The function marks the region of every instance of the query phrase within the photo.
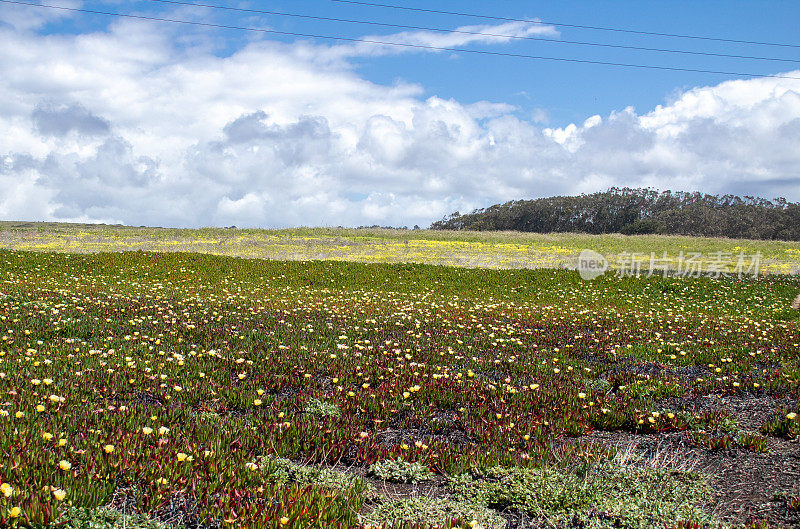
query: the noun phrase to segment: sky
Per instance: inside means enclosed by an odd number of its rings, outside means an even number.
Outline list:
[[[98,222],[170,227],[425,226],[455,211],[465,212],[512,200],[587,193],[623,186],[800,200],[800,10],[795,1],[570,1],[554,2],[434,0],[375,0],[398,6],[487,15],[481,18],[380,7],[328,0],[194,0],[205,4],[297,15],[290,16],[200,7],[153,0],[22,0],[38,4],[262,30],[251,31],[112,16],[0,2],[0,219]],[[782,46],[637,34],[630,30],[778,44]],[[576,60],[722,72],[728,74],[612,66]],[[625,49],[618,46],[666,49],[672,52]],[[574,26],[613,28],[629,31],[605,31]],[[393,46],[359,40],[405,44]]]

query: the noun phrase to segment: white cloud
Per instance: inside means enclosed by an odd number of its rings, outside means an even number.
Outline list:
[[[31,115],[34,126],[38,133],[43,136],[52,136],[62,138],[72,133],[88,136],[104,135],[108,133],[110,128],[109,122],[93,114],[80,104],[75,104],[68,106],[57,107],[47,106],[38,106]]]
[[[0,7],[0,29],[4,26],[9,26],[18,30],[29,30],[38,29],[48,23],[73,16],[75,14],[67,10],[49,9],[31,9],[29,6],[4,3]],[[57,5],[67,8],[81,8],[82,2],[75,0],[64,0]]]
[[[537,21],[525,22],[518,22],[514,21],[495,25],[473,25],[457,27],[455,31],[445,32],[424,30],[406,31],[388,35],[370,35],[363,37],[364,40],[399,44],[403,46],[379,45],[368,43],[358,43],[338,47],[341,55],[358,56],[372,56],[412,52],[414,47],[451,48],[462,48],[466,46],[478,44],[503,44],[528,37],[543,37],[555,39],[560,35],[554,26],[543,24]]]
[[[411,30],[388,34],[374,34],[357,37],[366,42],[341,40],[333,44],[313,44],[307,41],[299,42],[293,46],[292,55],[319,66],[351,69],[350,61],[356,58],[422,53],[451,53],[451,57],[459,57],[456,53],[443,50],[467,48],[476,45],[485,45],[508,44],[526,37],[557,40],[560,34],[554,27],[532,19],[530,22],[511,22],[494,25],[461,26],[452,31]]]
[[[74,36],[39,36],[30,31],[0,30],[0,219],[103,221],[172,226],[230,225],[249,226],[338,225],[426,225],[456,210],[463,212],[506,200],[601,190],[613,184],[777,196],[800,201],[800,151],[800,82],[782,79],[735,81],[688,90],[671,102],[641,115],[630,108],[561,128],[539,128],[547,113],[539,111],[531,122],[515,117],[516,107],[502,102],[462,103],[437,97],[422,98],[422,87],[411,85],[382,86],[360,78],[346,58],[347,48],[256,41],[224,59],[199,48],[176,47],[163,27],[120,21],[104,32]]]
[[[550,119],[549,113],[546,109],[540,108],[534,108],[531,112],[531,118],[532,122],[545,125],[549,123]]]

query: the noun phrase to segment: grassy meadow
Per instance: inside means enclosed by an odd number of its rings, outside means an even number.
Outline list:
[[[0,235],[0,357],[0,527],[133,528],[418,528],[448,527],[500,529],[560,527],[607,528],[793,527],[800,521],[800,312],[788,308],[800,284],[789,272],[800,260],[797,244],[685,238],[343,230],[167,230],[97,226],[5,223]],[[628,251],[762,252],[767,275],[740,278],[618,277],[610,273],[590,282],[563,268],[585,247],[610,255]]]
[[[800,245],[795,242],[746,240],[650,235],[638,236],[573,234],[569,233],[543,234],[512,232],[465,232],[430,230],[307,228],[279,230],[208,228],[196,229],[172,229],[82,224],[14,222],[0,221],[0,248],[23,250],[86,253],[126,251],[195,252],[236,257],[302,261],[313,260],[330,260],[371,263],[412,263],[479,268],[523,269],[574,267],[581,250],[592,249],[606,256],[612,268],[624,252],[636,253],[646,262],[653,251],[658,259],[666,255],[674,270],[679,253],[700,253],[699,261],[706,266],[712,262],[717,251],[730,254],[729,260],[743,253],[748,259],[760,253],[760,272],[782,274],[800,273]]]

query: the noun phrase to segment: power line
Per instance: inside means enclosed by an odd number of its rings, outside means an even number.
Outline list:
[[[155,2],[207,8],[230,11],[269,15],[327,21],[407,29],[481,36],[556,43],[655,52],[656,52],[741,59],[800,63],[800,59],[795,59],[755,56],[657,48],[578,41],[492,33],[399,24],[362,20],[327,17],[303,14],[242,8],[175,0],[149,0]],[[538,23],[534,21],[526,21],[530,23]]]
[[[363,43],[406,48],[411,49],[419,49],[504,57],[588,64],[669,71],[676,71],[734,76],[743,76],[765,78],[778,78],[796,80],[800,80],[800,77],[796,77],[777,74],[763,74],[663,66],[625,63],[558,57],[541,56],[460,48],[443,47],[415,44],[389,42],[376,40],[304,33],[293,32],[201,22],[113,12],[39,4],[17,0],[0,0],[3,3],[20,5],[66,11],[128,18],[140,20],[164,22],[221,29],[238,30],[272,34],[339,41]]]
[[[581,25],[548,21],[536,21],[488,15],[410,7],[353,0],[330,0],[335,2],[385,8],[397,9],[411,11],[460,16],[485,19],[505,21],[528,22],[557,26],[574,28],[637,34],[643,35],[671,37],[733,43],[796,48],[800,48],[800,44],[791,44],[766,42],[742,40],[694,35],[676,34],[596,26]]]

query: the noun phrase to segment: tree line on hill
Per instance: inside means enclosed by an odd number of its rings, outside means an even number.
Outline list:
[[[431,225],[431,229],[468,230],[488,231],[495,230],[509,230],[540,233],[563,232],[642,234],[660,234],[800,241],[800,205],[778,197],[772,201],[761,198],[668,191],[661,192],[649,189],[612,188],[607,191],[577,196],[561,196],[529,200],[519,200],[491,206],[462,215],[456,212]]]

